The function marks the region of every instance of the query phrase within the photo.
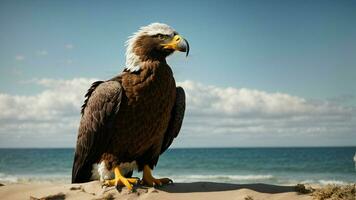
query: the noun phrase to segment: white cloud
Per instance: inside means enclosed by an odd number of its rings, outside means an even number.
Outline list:
[[[208,114],[229,116],[242,117],[264,118],[268,117],[278,117],[282,118],[289,117],[298,117],[307,115],[312,116],[318,115],[319,116],[325,115],[330,116],[350,116],[354,110],[350,106],[349,108],[345,107],[325,101],[317,101],[319,102],[307,101],[306,99],[281,93],[269,93],[262,91],[243,88],[239,89],[230,87],[225,88],[221,88],[213,86],[207,86],[191,81],[186,81],[179,84],[185,89],[188,97],[190,109],[194,114]]]
[[[70,64],[69,65],[73,63],[73,60],[69,59],[67,61],[66,59],[66,64]]]
[[[15,58],[15,60],[21,61],[25,59],[26,58],[22,55],[16,55]]]
[[[177,84],[184,87],[187,97],[187,110],[182,131],[176,142],[176,146],[240,145],[257,145],[276,144],[274,145],[293,144],[294,140],[300,142],[295,144],[322,144],[326,137],[331,144],[337,145],[341,142],[350,141],[353,145],[356,138],[355,108],[340,105],[326,101],[310,101],[303,98],[281,93],[269,93],[262,91],[243,88],[239,89],[230,87],[225,88],[205,85],[191,81],[185,81]],[[95,79],[76,78],[71,80],[38,79],[31,82],[44,87],[43,91],[38,94],[28,96],[18,95],[0,94],[0,146],[19,145],[67,146],[74,146],[77,127],[79,123],[80,114],[79,114],[86,90]]]
[[[40,79],[42,80],[37,80],[37,84],[47,87],[44,91],[39,94],[32,96],[17,96],[5,94],[0,94],[0,107],[2,111],[0,115],[0,119],[15,120],[56,120],[67,113],[71,114],[72,111],[76,111],[82,99],[82,94],[88,84],[86,79],[58,80]]]
[[[281,93],[271,93],[243,88],[239,89],[230,87],[226,88],[221,88],[213,86],[207,86],[190,81],[186,81],[179,84],[185,89],[187,96],[187,111],[189,119],[185,121],[188,132],[195,132],[194,129],[205,129],[198,132],[209,132],[209,134],[267,134],[298,135],[303,136],[325,134],[351,134],[356,131],[355,120],[355,108],[342,106],[325,101],[312,102],[302,98]]]
[[[69,43],[70,44],[65,44],[65,48],[68,49],[73,49],[74,47],[74,45]]]
[[[84,94],[89,87],[91,83],[95,81],[94,79],[77,78],[70,80],[64,80],[42,79],[31,81],[36,84],[43,86],[45,89],[40,93],[36,95],[28,96],[12,95],[0,93],[0,133],[1,145],[6,145],[5,141],[16,135],[36,137],[39,135],[43,135],[42,139],[49,139],[65,137],[74,139],[75,132],[79,119],[79,110],[84,98]],[[55,142],[51,145],[57,145]],[[67,144],[59,144],[63,146]]]
[[[208,86],[190,81],[178,83],[185,89],[187,97],[187,113],[183,130],[186,134],[187,140],[206,138],[211,138],[212,146],[216,140],[227,145],[245,145],[241,142],[243,137],[249,138],[246,145],[265,145],[273,144],[286,145],[311,145],[314,141],[314,145],[342,145],[339,140],[334,140],[335,137],[352,139],[345,145],[356,144],[356,111],[355,107],[342,106],[337,104],[326,101],[311,101],[303,98],[281,93],[269,93],[262,91],[243,88],[239,89],[230,87],[224,88],[213,86]],[[276,137],[275,140],[264,144],[252,140],[257,138],[263,140]],[[225,139],[236,140],[234,141],[221,141]],[[315,140],[310,144],[308,140]],[[207,146],[203,144],[197,144],[200,146]]]
[[[48,55],[48,52],[45,50],[39,50],[41,51],[37,51],[36,54],[39,56],[44,56]]]
[[[21,69],[16,67],[12,67],[11,69],[10,67],[10,74],[14,76],[19,76],[23,75],[23,70],[21,70]]]

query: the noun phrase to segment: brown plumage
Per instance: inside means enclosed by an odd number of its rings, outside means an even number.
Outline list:
[[[140,172],[144,167],[147,164],[152,170],[157,163],[159,156],[170,146],[174,138],[178,135],[183,121],[185,106],[185,96],[183,88],[176,86],[172,71],[165,59],[169,55],[175,50],[188,51],[188,49],[179,47],[178,42],[174,48],[165,47],[172,43],[173,39],[177,37],[177,33],[165,25],[159,24],[155,26],[151,25],[140,33],[132,42],[132,51],[139,60],[139,70],[131,70],[127,67],[121,74],[109,80],[94,82],[87,92],[85,101],[82,107],[82,116],[79,127],[76,150],[73,164],[72,179],[73,183],[90,181],[94,163],[104,162],[107,169],[111,170],[121,164],[135,161]],[[169,28],[162,30],[163,34],[172,33],[169,37],[160,38],[159,33],[152,34],[161,26]],[[131,176],[133,168],[126,172],[126,176]]]

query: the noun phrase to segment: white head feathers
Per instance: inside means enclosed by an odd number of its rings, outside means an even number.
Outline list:
[[[129,38],[126,42],[127,49],[126,52],[126,64],[125,69],[126,69],[132,72],[138,71],[140,68],[140,62],[141,62],[139,58],[134,52],[133,48],[136,41],[140,36],[146,35],[150,35],[150,36],[158,34],[169,35],[173,36],[175,32],[176,31],[169,26],[165,24],[161,23],[153,23],[149,25],[141,27],[140,29],[131,36]]]

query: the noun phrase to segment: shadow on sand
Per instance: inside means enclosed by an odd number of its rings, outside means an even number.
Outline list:
[[[204,192],[213,192],[226,191],[244,189],[249,189],[258,192],[273,194],[277,193],[294,192],[295,192],[295,187],[293,186],[281,186],[265,184],[260,183],[252,184],[233,184],[227,183],[205,182],[194,182],[192,183],[176,183],[158,188],[160,190],[171,193],[181,193]]]

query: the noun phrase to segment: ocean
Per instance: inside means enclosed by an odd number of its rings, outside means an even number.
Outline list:
[[[331,184],[339,184],[356,183],[356,147],[319,147],[317,148],[184,148],[170,149],[161,156],[158,164],[154,171],[154,175],[158,177],[167,177],[171,178],[176,182],[193,182],[202,181],[232,183],[261,183],[285,185],[300,183]],[[53,182],[70,183],[71,177],[71,171],[74,149],[0,149],[0,183],[37,182]],[[141,177],[141,174],[135,172],[134,176]]]

